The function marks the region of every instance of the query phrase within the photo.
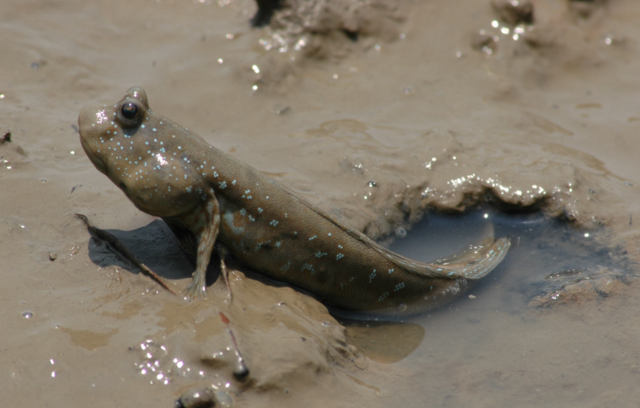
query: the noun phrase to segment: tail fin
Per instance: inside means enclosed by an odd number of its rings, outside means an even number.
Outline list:
[[[458,258],[451,258],[428,264],[412,260],[387,250],[381,247],[375,249],[392,262],[402,268],[419,275],[432,278],[445,278],[454,279],[458,278],[471,279],[479,279],[485,276],[490,272],[503,260],[507,253],[510,246],[510,239],[507,237],[502,237],[496,241],[490,246]]]

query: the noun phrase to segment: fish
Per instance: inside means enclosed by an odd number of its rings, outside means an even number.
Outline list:
[[[418,262],[388,250],[354,228],[252,167],[213,146],[196,134],[151,110],[146,92],[141,87],[131,87],[120,101],[112,105],[87,106],[81,110],[78,121],[81,144],[91,162],[117,186],[140,211],[163,219],[186,251],[196,255],[196,265],[192,280],[186,291],[186,299],[198,299],[206,296],[206,271],[218,242],[249,268],[274,280],[284,282],[312,293],[329,306],[348,311],[365,312],[388,310],[405,311],[408,305],[418,304],[437,307],[459,296],[470,283],[487,275],[505,258],[511,244],[508,237],[499,238],[469,256],[432,263]]]

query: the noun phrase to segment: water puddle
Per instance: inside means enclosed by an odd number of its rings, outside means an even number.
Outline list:
[[[480,280],[474,291],[481,291],[488,285],[493,285],[497,281],[515,295],[508,307],[518,307],[529,304],[539,297],[559,292],[579,282],[597,280],[606,275],[613,279],[624,281],[632,272],[624,249],[607,246],[607,230],[585,231],[576,229],[559,219],[553,219],[538,212],[508,214],[486,207],[459,214],[447,214],[433,213],[414,226],[405,238],[398,238],[388,247],[393,251],[414,259],[427,262],[462,251],[493,234],[496,238],[504,236],[511,237],[512,245],[506,258],[487,278]],[[397,235],[401,237],[405,235],[401,230]]]
[[[520,316],[524,319],[531,310],[575,302],[603,299],[625,288],[632,276],[632,263],[627,258],[624,249],[607,246],[607,230],[587,231],[579,230],[558,219],[553,219],[539,212],[519,213],[505,213],[485,206],[459,214],[430,213],[409,231],[399,230],[389,249],[415,260],[429,262],[468,250],[478,243],[491,237],[511,236],[512,246],[504,261],[493,271],[455,301],[437,310],[413,316],[400,316],[396,318],[366,316],[366,321],[352,320],[363,316],[344,315],[339,320],[346,326],[349,339],[368,357],[380,362],[398,361],[407,356],[420,346],[424,332],[415,329],[416,324],[434,330],[433,319],[441,320],[443,315],[459,314],[454,320],[462,319],[463,324],[473,324],[486,313],[503,313]],[[401,350],[395,339],[406,337],[408,333],[415,333],[411,341],[403,338]]]

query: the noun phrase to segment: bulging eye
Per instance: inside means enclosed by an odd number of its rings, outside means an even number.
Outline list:
[[[123,128],[132,128],[137,127],[141,124],[144,117],[145,112],[144,108],[138,101],[134,100],[127,100],[122,103],[120,108],[118,111],[118,118]]]
[[[123,105],[121,109],[122,116],[127,119],[131,120],[135,119],[138,112],[138,107],[133,103],[129,102],[124,104]]]

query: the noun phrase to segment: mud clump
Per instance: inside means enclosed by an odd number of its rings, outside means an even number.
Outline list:
[[[253,27],[262,27],[268,25],[270,22],[274,12],[282,7],[282,3],[281,0],[256,0],[257,6],[258,4],[258,9],[256,13],[252,18],[250,22]]]
[[[492,0],[491,5],[496,19],[472,35],[470,43],[472,48],[499,59],[506,58],[513,64],[521,65],[524,78],[530,77],[538,84],[546,82],[557,71],[565,67],[594,68],[608,63],[603,48],[614,43],[609,32],[603,30],[603,22],[609,13],[608,1],[604,0],[568,0],[563,4],[552,5],[540,2],[505,0]],[[626,44],[626,38],[616,38],[616,44]],[[513,67],[505,75],[513,75]]]
[[[516,25],[521,23],[528,24],[532,24],[534,21],[534,9],[533,4],[529,1],[499,0],[493,0],[491,4],[494,10],[500,17],[500,19],[511,25]]]
[[[365,51],[374,47],[379,42],[392,42],[400,38],[402,24],[405,20],[404,12],[397,3],[389,0],[374,0],[367,2],[352,0],[282,0],[272,1],[260,0],[258,11],[251,22],[254,27],[264,27],[264,36],[260,41],[261,46],[268,51],[274,50],[278,53],[268,53],[258,63],[262,68],[257,84],[278,84],[294,74],[296,67],[308,60],[335,61],[342,60],[355,51]]]
[[[570,12],[583,19],[587,19],[591,17],[598,12],[605,9],[608,2],[607,0],[568,0],[568,5]]]
[[[587,276],[582,276],[567,282],[558,289],[535,297],[529,302],[529,306],[533,307],[550,308],[558,305],[569,304],[574,304],[597,300],[601,300],[624,292],[628,287],[630,282],[629,278],[620,272],[606,268],[602,268],[594,273]],[[554,277],[550,279],[558,279],[561,277]]]
[[[404,20],[396,3],[386,0],[375,0],[367,3],[353,0],[339,0],[335,1],[321,0],[284,0],[278,10],[274,12],[269,27],[284,37],[299,38],[305,36],[313,41],[307,45],[307,53],[310,53],[310,45],[321,48],[323,40],[336,37],[351,42],[357,41],[362,37],[375,37],[389,41],[399,38],[399,24]]]

